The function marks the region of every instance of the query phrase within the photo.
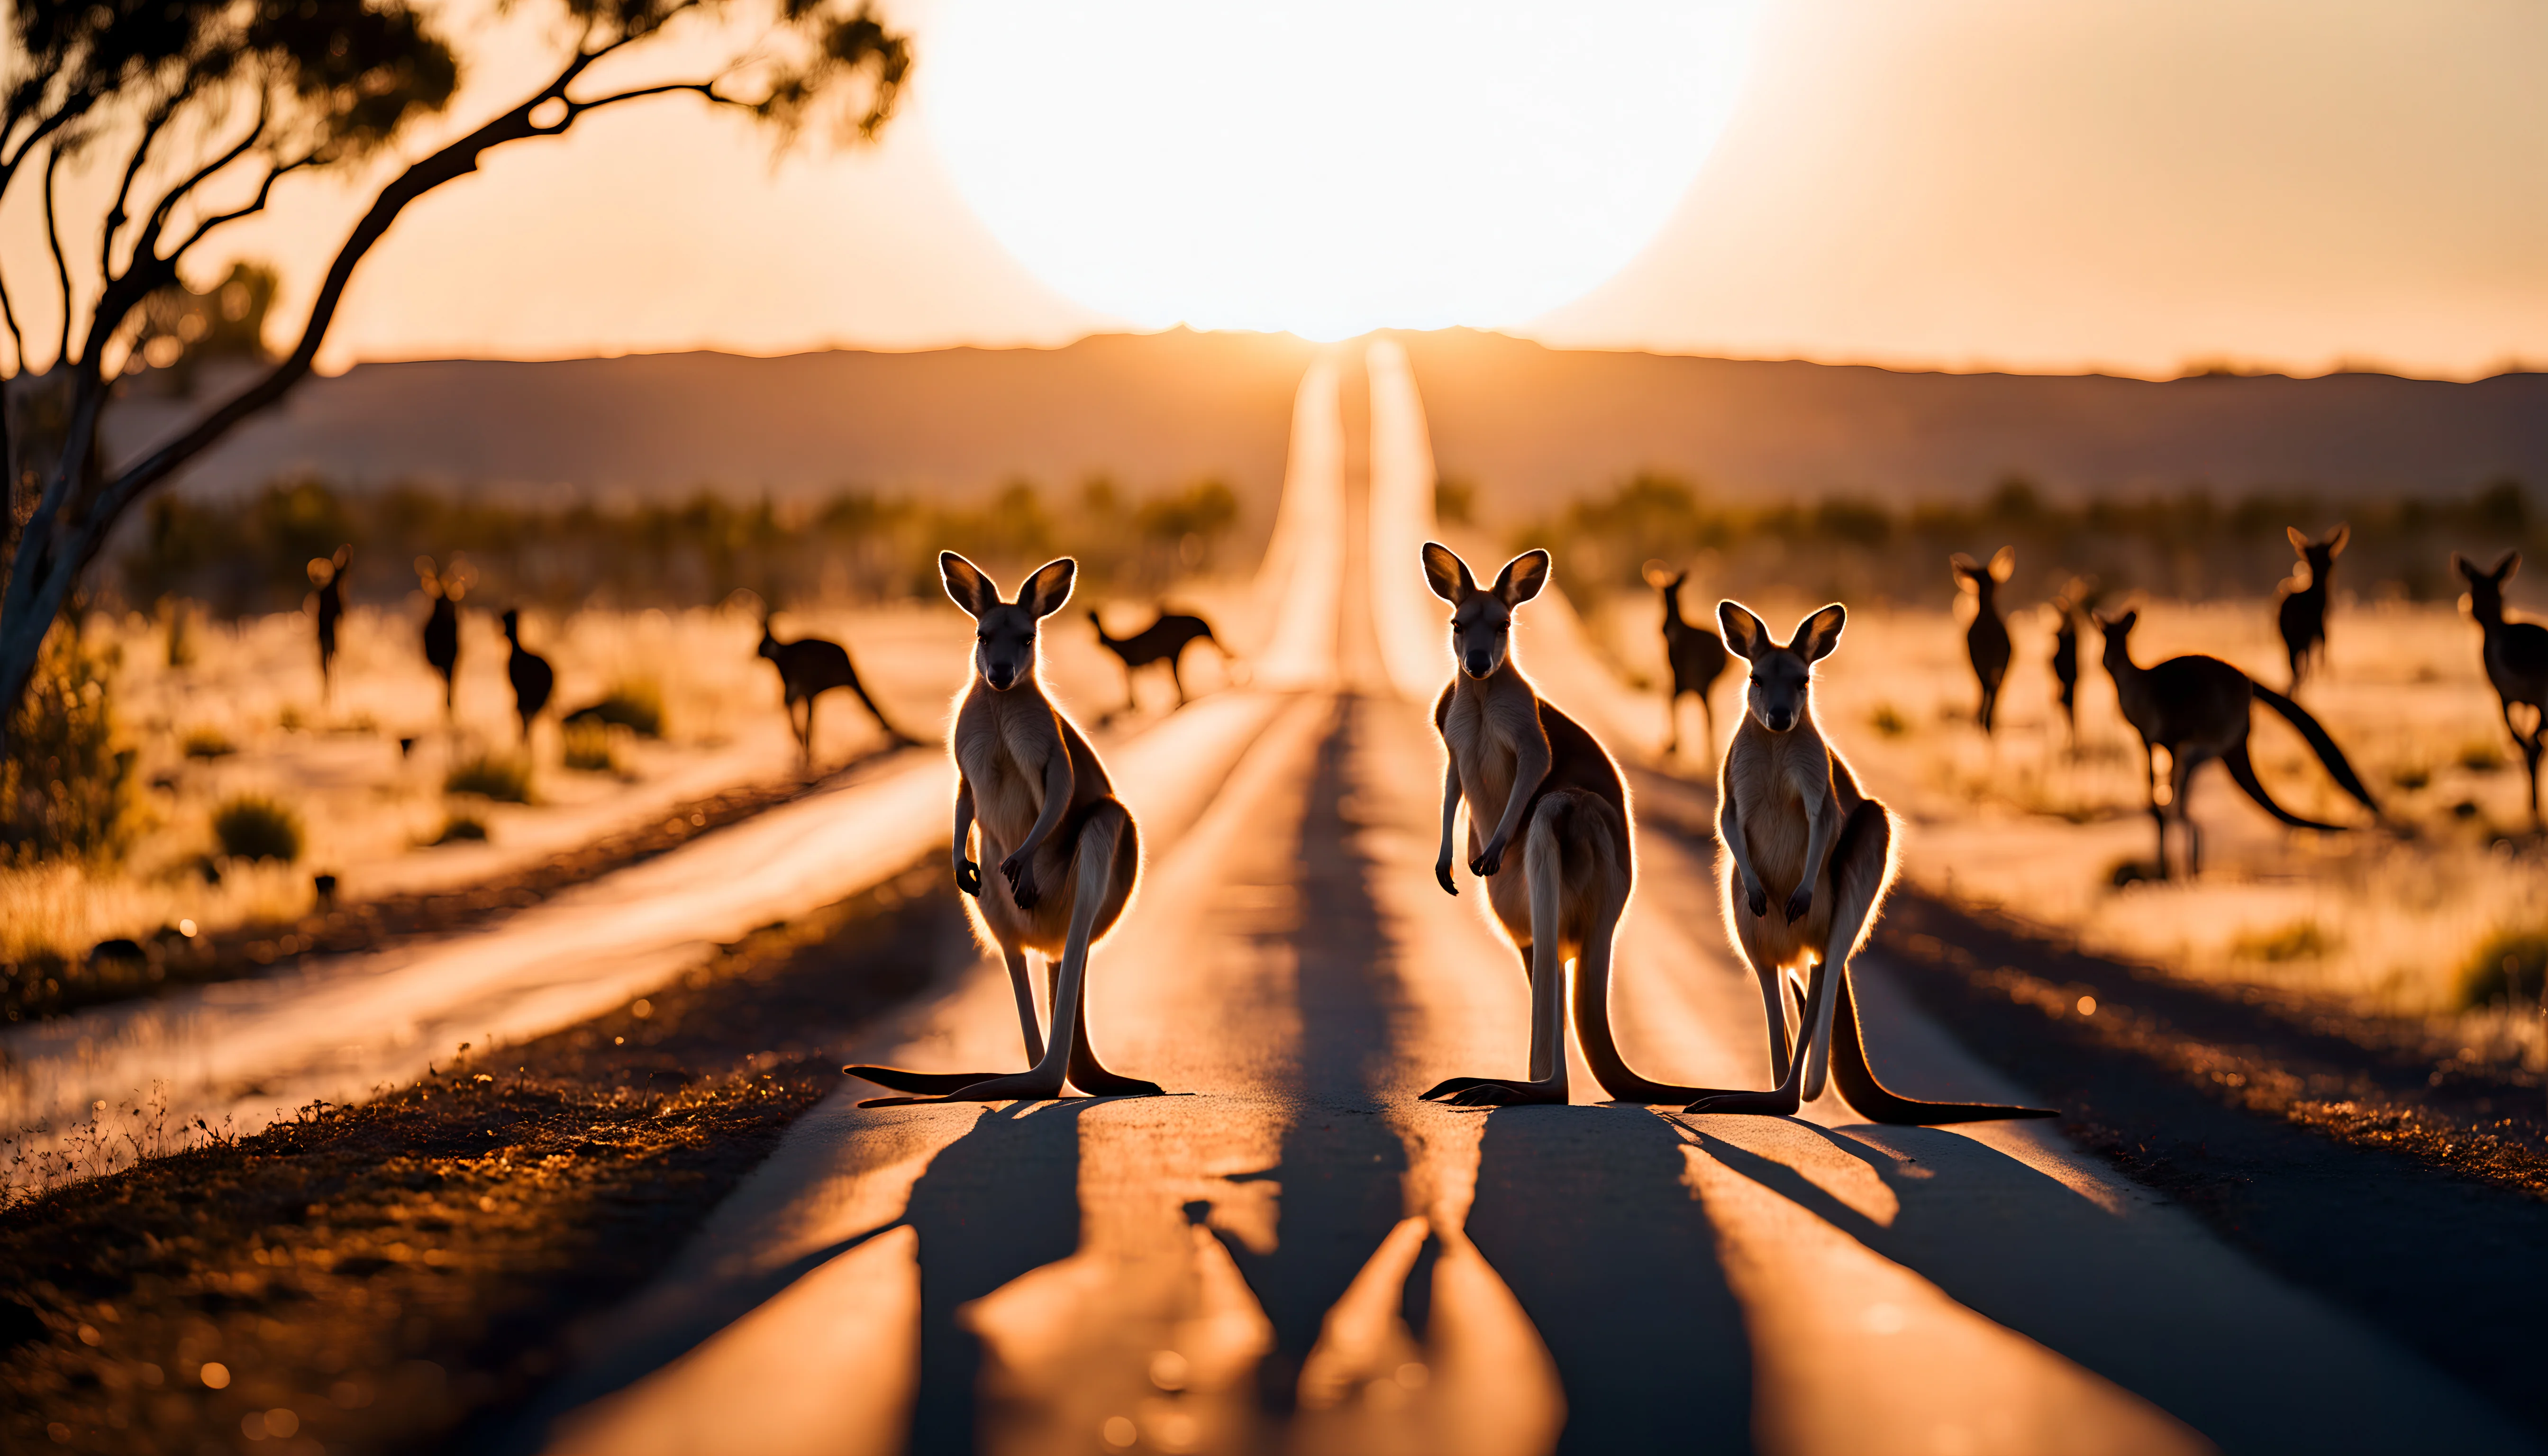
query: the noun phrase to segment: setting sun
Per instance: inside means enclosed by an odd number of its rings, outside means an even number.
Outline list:
[[[1268,10],[1133,0],[1062,9],[1022,0],[968,0],[944,12],[920,85],[928,125],[961,192],[1001,240],[1046,281],[1076,300],[1145,326],[1242,327],[1341,338],[1376,326],[1511,325],[1594,288],[1652,239],[1684,192],[1732,113],[1750,52],[1756,7],[1746,0],[1693,4],[1621,0],[1555,11],[1519,3],[1318,3]]]

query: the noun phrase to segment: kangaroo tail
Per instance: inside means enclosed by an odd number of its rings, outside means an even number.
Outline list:
[[[1885,1125],[1933,1126],[1982,1121],[2058,1117],[2057,1110],[2005,1105],[1927,1102],[1905,1097],[1882,1085],[1866,1059],[1853,982],[1843,965],[1832,1032],[1830,1076],[1852,1107],[1872,1122]]]
[[[2260,684],[2252,684],[2253,696],[2280,714],[2301,733],[2339,787],[2375,814],[2381,813],[2380,806],[2359,778],[2336,744],[2318,721],[2291,699]],[[2260,790],[2249,787],[2249,792],[2264,803]]]
[[[2270,797],[2256,774],[2247,746],[2240,744],[2225,752],[2222,761],[2239,787],[2258,804],[2280,821],[2293,827],[2343,833],[2345,826],[2323,823],[2299,816],[2283,808]]]

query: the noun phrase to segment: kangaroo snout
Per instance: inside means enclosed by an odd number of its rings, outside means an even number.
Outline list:
[[[1786,732],[1791,730],[1795,721],[1793,713],[1783,709],[1773,709],[1766,713],[1766,726],[1774,732]]]
[[[1492,661],[1490,655],[1483,651],[1473,650],[1465,656],[1463,664],[1464,670],[1471,679],[1484,679],[1492,673]]]

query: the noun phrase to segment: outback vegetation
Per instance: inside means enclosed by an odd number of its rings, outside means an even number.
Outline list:
[[[481,576],[472,590],[486,599],[551,607],[674,607],[714,603],[743,589],[780,606],[822,599],[873,600],[937,595],[936,552],[951,548],[1012,573],[1067,553],[1080,561],[1084,590],[1143,592],[1222,566],[1242,516],[1228,485],[1212,479],[1138,498],[1101,477],[1062,494],[1015,481],[978,505],[950,505],[923,498],[851,491],[805,502],[739,501],[709,491],[667,504],[521,506],[488,493],[406,487],[376,493],[345,490],[316,479],[283,480],[244,500],[201,501],[174,495],[153,500],[136,539],[118,561],[115,584],[134,604],[194,600],[223,615],[291,609],[308,593],[305,565],[346,543],[355,549],[351,600],[402,601],[410,584],[397,563],[464,554]]]
[[[1647,559],[1699,565],[1695,580],[1716,594],[1793,593],[1867,605],[1939,601],[1949,554],[1962,550],[1982,560],[2004,545],[2018,550],[2012,598],[2050,596],[2070,576],[2093,576],[2111,598],[2130,589],[2186,600],[2261,594],[2292,571],[2286,528],[2299,523],[2314,532],[2340,518],[2351,522],[2351,544],[2343,560],[2345,587],[2365,598],[2448,602],[2464,590],[2448,563],[2454,550],[2488,557],[2508,548],[2539,552],[2547,524],[2519,481],[2500,478],[2455,500],[2413,497],[2334,502],[2302,489],[2254,493],[2228,501],[2201,488],[2140,499],[2102,498],[2074,503],[2055,501],[2023,477],[2004,480],[1981,502],[1892,504],[1876,499],[1836,497],[1812,503],[1739,504],[1680,478],[1647,473],[1509,531],[1514,548],[1546,545],[1557,558],[1561,582],[1633,588]]]

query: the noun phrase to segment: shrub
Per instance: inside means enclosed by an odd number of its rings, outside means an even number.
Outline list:
[[[466,842],[485,842],[491,837],[483,819],[462,812],[448,815],[442,831],[428,844],[435,846]]]
[[[2477,1009],[2501,1002],[2540,1001],[2544,981],[2548,981],[2548,929],[2502,930],[2476,950],[2462,967],[2457,986],[2460,1005],[2465,1009]]]
[[[588,719],[568,724],[564,731],[564,767],[573,770],[599,773],[613,773],[619,768],[609,728],[596,720]]]
[[[87,857],[111,857],[121,850],[130,825],[133,753],[115,746],[109,676],[116,662],[113,653],[92,650],[71,626],[58,625],[47,638],[10,731],[5,757],[0,757],[0,863]]]
[[[652,680],[634,679],[615,683],[601,700],[568,714],[565,721],[569,727],[589,724],[623,727],[643,737],[658,740],[662,735],[664,711],[661,686]]]
[[[482,753],[455,766],[446,776],[445,788],[448,793],[477,795],[497,801],[526,804],[530,802],[531,767],[527,759]]]
[[[2470,773],[2489,774],[2501,771],[2504,767],[2505,759],[2501,746],[2491,738],[2471,741],[2463,746],[2458,757],[2459,766]]]
[[[198,728],[188,732],[182,742],[183,753],[188,759],[211,760],[230,756],[236,752],[236,746],[217,728]]]
[[[289,864],[299,859],[303,846],[303,830],[298,816],[287,807],[271,799],[257,796],[238,796],[226,801],[214,813],[212,826],[221,857],[229,859],[278,861]]]
[[[2240,957],[2276,963],[2321,958],[2337,946],[2337,938],[2323,931],[2315,920],[2300,920],[2271,931],[2253,932],[2238,937],[2231,946],[2231,953]]]

